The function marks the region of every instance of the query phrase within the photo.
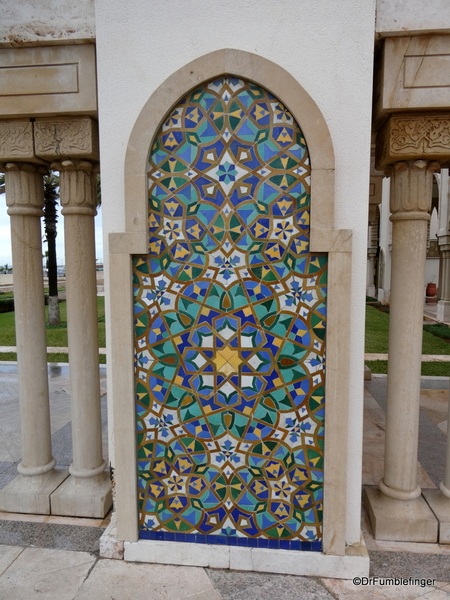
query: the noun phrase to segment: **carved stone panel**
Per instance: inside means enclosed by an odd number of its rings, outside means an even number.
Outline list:
[[[61,46],[47,46],[20,48],[0,48],[0,114],[10,117],[43,116],[62,114],[95,116],[97,112],[95,49],[94,44],[77,44]]]
[[[98,133],[97,124],[92,118],[59,119],[47,119],[37,120],[34,124],[34,129],[35,151],[38,156],[47,160],[53,160],[64,157],[97,160],[99,159]]]
[[[0,121],[0,162],[5,162],[17,160],[33,161],[34,157],[32,123],[29,121]]]
[[[442,164],[450,159],[450,114],[441,114],[422,115],[420,114],[392,115],[380,131],[377,137],[377,154],[376,159],[377,169],[397,161],[407,160],[426,159],[438,161]]]

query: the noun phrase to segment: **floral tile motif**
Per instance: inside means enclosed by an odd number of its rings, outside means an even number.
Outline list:
[[[310,168],[305,139],[292,115],[272,94],[252,83],[233,78],[220,78],[190,93],[176,106],[157,134],[149,160],[149,255],[134,257],[136,395],[140,521],[141,538],[272,548],[321,550],[322,527],[324,384],[327,256],[309,253],[309,210]]]

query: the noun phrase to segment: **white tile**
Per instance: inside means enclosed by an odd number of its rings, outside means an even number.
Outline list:
[[[253,571],[319,577],[348,578],[369,576],[369,557],[352,555],[340,556],[327,555],[319,552],[299,552],[284,550],[270,550],[256,548],[251,549],[253,566]]]
[[[124,547],[124,557],[126,561],[146,562],[150,563],[195,566],[219,568],[229,568],[229,546],[176,542],[168,542],[148,540],[141,540],[137,542],[125,542]]]
[[[126,561],[146,562],[162,564],[187,565],[217,568],[232,568],[238,570],[251,570],[263,572],[311,576],[347,578],[357,576],[367,576],[369,571],[369,556],[358,556],[354,555],[338,556],[325,555],[319,552],[302,552],[283,550],[275,550],[199,544],[163,542],[146,540],[141,540],[137,542],[125,542],[124,557]]]

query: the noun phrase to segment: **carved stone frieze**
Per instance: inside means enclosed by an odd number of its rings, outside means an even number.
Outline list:
[[[61,118],[36,120],[34,124],[34,137],[36,154],[42,158],[48,160],[54,160],[60,158],[72,158],[98,160],[99,156],[98,134],[97,123],[92,119],[88,117],[86,118]]]
[[[6,162],[16,160],[20,160],[33,161],[35,158],[33,144],[33,136],[32,123],[29,121],[0,121],[0,162]]]
[[[406,161],[398,162],[387,168],[386,173],[391,179],[390,206],[391,214],[391,220],[408,219],[420,219],[429,220],[429,212],[431,208],[433,176],[434,172],[438,171],[440,167],[439,163],[435,161],[416,160],[418,161]]]
[[[403,115],[392,115],[381,129],[377,137],[377,154],[376,158],[377,168],[391,164],[396,161],[424,159],[433,160],[444,163],[450,160],[450,114],[437,114],[424,115],[413,114]]]

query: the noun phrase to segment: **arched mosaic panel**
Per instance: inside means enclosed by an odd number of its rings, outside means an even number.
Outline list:
[[[221,78],[188,94],[174,109],[155,138],[149,160],[149,255],[134,257],[136,395],[140,529],[140,538],[271,548],[321,550],[323,483],[324,364],[327,256],[309,254],[310,167],[305,139],[291,114],[272,94],[252,83],[232,78]]]

